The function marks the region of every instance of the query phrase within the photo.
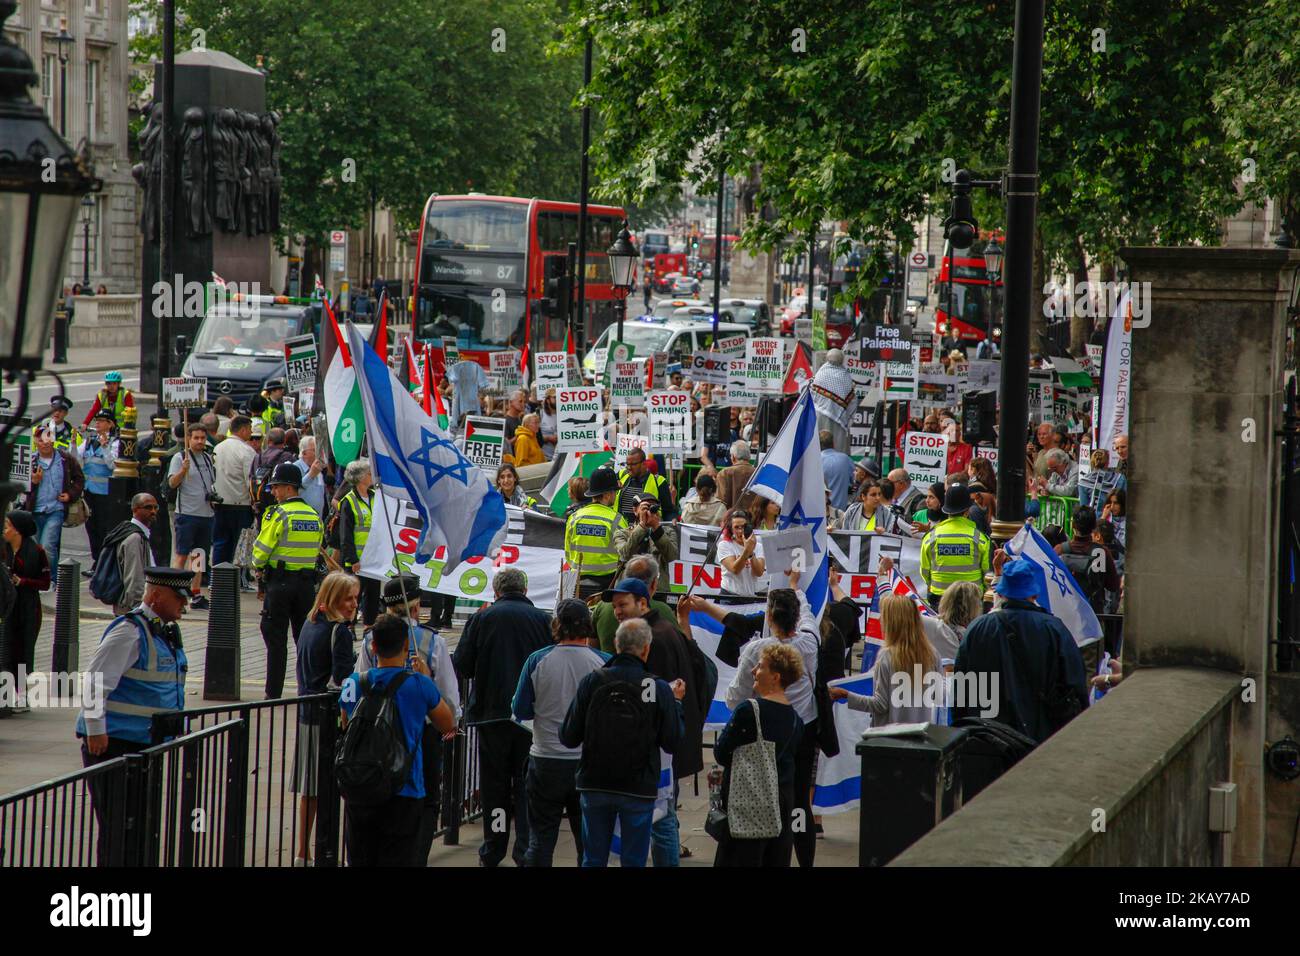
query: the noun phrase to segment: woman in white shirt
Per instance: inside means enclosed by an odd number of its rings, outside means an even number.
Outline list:
[[[766,589],[766,567],[761,545],[745,512],[736,508],[729,513],[723,524],[717,547],[717,557],[722,569],[722,588],[736,594],[753,596]]]

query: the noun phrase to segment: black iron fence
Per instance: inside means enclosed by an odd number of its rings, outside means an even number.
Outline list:
[[[242,776],[234,762],[247,726],[241,720],[228,720],[182,738],[106,761],[0,798],[0,866],[220,866],[232,850],[231,831],[223,812],[241,800]]]
[[[338,694],[330,693],[306,697],[217,705],[155,716],[151,747],[0,797],[0,866],[289,866],[310,847],[316,866],[336,866],[345,860],[345,810],[334,781],[333,762],[339,731]],[[451,740],[443,741],[439,836],[448,845],[458,845],[461,824],[481,818],[476,728],[461,726]],[[468,683],[462,685],[462,699],[468,699]]]

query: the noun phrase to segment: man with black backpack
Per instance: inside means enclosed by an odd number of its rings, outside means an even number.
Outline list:
[[[158,516],[158,503],[151,494],[139,493],[131,499],[132,518],[117,525],[106,536],[93,569],[89,587],[91,595],[102,602],[112,606],[115,614],[124,615],[137,606],[145,593],[145,570],[152,564],[149,545],[151,530]]]
[[[560,730],[560,743],[569,748],[583,747],[576,776],[583,817],[583,867],[607,867],[615,823],[620,827],[620,862],[623,867],[644,867],[649,853],[654,809],[660,775],[660,750],[674,754],[686,730],[681,701],[687,690],[680,678],[671,685],[651,674],[646,665],[653,637],[646,620],[634,617],[621,623],[615,635],[616,656],[581,681]]]
[[[1107,591],[1118,592],[1120,585],[1120,576],[1113,557],[1105,546],[1092,539],[1098,523],[1095,510],[1083,504],[1073,511],[1072,539],[1056,546],[1055,550],[1075,578],[1095,613],[1102,613],[1105,607]]]
[[[259,522],[266,510],[276,504],[276,500],[270,488],[278,465],[294,462],[296,455],[285,445],[285,432],[283,428],[275,427],[266,432],[267,447],[260,451],[251,463],[249,477],[252,506],[255,518]]]
[[[371,632],[371,645],[377,666],[344,679],[339,697],[346,731],[335,764],[335,776],[345,802],[347,858],[350,866],[419,866],[427,861],[417,859],[417,839],[425,797],[421,742],[426,716],[440,734],[453,733],[457,722],[451,707],[439,692],[421,655],[409,656],[410,630],[406,621],[387,612],[377,618]]]

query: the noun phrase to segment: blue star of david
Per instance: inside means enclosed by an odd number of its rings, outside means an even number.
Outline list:
[[[1056,584],[1059,589],[1062,597],[1068,595],[1070,590],[1069,582],[1060,568],[1053,564],[1051,570],[1051,581]]]
[[[817,532],[819,527],[825,520],[821,517],[808,517],[804,512],[801,503],[797,503],[789,515],[783,514],[779,516],[778,523],[779,530],[784,530],[793,525],[805,525],[809,527],[813,542],[814,553],[820,553],[817,543]]]
[[[422,427],[421,432],[421,447],[415,452],[409,455],[407,460],[422,467],[425,474],[426,485],[430,490],[444,475],[458,480],[463,484],[468,485],[468,472],[469,464],[460,454],[455,445]],[[441,446],[450,449],[454,456],[454,462],[449,465],[443,465],[431,460],[430,453]]]

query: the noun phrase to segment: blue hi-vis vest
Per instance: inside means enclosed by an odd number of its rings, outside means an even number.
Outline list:
[[[134,666],[126,670],[104,704],[107,733],[109,737],[147,744],[151,743],[151,723],[154,714],[179,711],[184,708],[185,675],[189,666],[182,648],[172,648],[162,637],[152,633],[144,616],[133,612],[115,619],[105,631],[101,641],[117,626],[128,621],[137,627],[140,650]],[[79,735],[86,736],[85,717],[79,714],[76,728]]]

